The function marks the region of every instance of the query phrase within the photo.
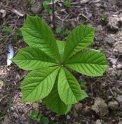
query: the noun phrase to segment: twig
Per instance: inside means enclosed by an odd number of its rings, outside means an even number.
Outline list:
[[[2,99],[6,98],[8,95],[11,95],[9,94],[7,94],[3,96],[0,100],[1,103]]]
[[[54,7],[54,0],[52,0],[52,11],[53,17],[52,22],[53,20],[52,24],[53,22],[53,29],[55,29],[55,15],[54,10],[55,12]]]
[[[26,74],[23,76],[17,81],[14,83],[18,84],[18,85],[15,86],[14,91],[18,89],[19,88],[19,84],[18,82],[22,81],[24,78]]]

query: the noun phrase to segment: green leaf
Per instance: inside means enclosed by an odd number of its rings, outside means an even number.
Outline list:
[[[85,50],[87,51],[82,51],[82,52],[77,54],[70,58],[66,64],[66,66],[82,74],[89,76],[99,76],[103,75],[104,72],[108,66],[108,63],[107,63],[105,55],[99,52],[92,50]]]
[[[72,106],[72,104],[68,104],[70,105],[67,105],[67,109],[65,113],[65,115],[71,110]]]
[[[65,43],[64,41],[56,40],[59,52],[59,53],[62,59],[64,51]]]
[[[59,73],[58,82],[58,92],[61,99],[65,104],[74,104],[78,102],[81,98],[81,90],[79,85],[76,79],[75,78],[69,71],[62,67]]]
[[[66,43],[64,51],[63,62],[65,62],[68,58],[69,57],[74,54],[78,52],[79,51],[80,51],[92,43],[94,36],[94,28],[86,26],[87,25],[81,25],[77,27],[68,35],[68,36],[66,40]]]
[[[0,85],[3,85],[4,83],[1,79],[0,81]]]
[[[86,87],[86,82],[81,82],[80,85],[83,89],[84,88]]]
[[[41,118],[41,116],[39,114],[37,117],[37,121],[40,122]]]
[[[68,35],[72,32],[71,31],[67,29],[63,32],[64,35]]]
[[[33,119],[37,118],[38,114],[39,113],[35,110],[34,109],[31,113],[30,118]]]
[[[12,32],[12,28],[7,26],[5,26],[4,33],[5,31],[6,35],[10,35]]]
[[[71,5],[70,1],[68,0],[66,0],[64,3],[64,4],[66,7],[70,7]]]
[[[44,1],[43,4],[44,9],[47,9],[48,11],[49,7],[48,3],[49,5],[48,1]]]
[[[105,15],[103,13],[101,16],[102,21],[105,21]]]
[[[49,119],[46,117],[42,117],[41,122],[40,120],[39,124],[49,124]]]
[[[52,9],[49,9],[48,11],[51,16],[53,14]]]
[[[26,22],[25,22],[23,27],[21,28],[22,32],[22,34],[26,43],[30,46],[33,47],[38,47],[47,54],[51,57],[55,59],[60,60],[60,58],[56,42],[54,35],[50,28],[47,24],[47,23],[37,16],[31,16],[27,15],[27,17]]]
[[[22,34],[20,30],[16,29],[15,32],[16,38],[17,40],[22,37]]]
[[[59,26],[57,29],[56,27],[56,33],[59,33],[60,34],[62,30]]]
[[[21,86],[22,94],[22,101],[27,101],[34,102],[38,100],[42,99],[48,95],[51,91],[53,87],[56,77],[58,73],[58,71],[60,67],[56,66],[58,67],[52,67],[39,70],[35,70],[29,73],[25,78]]]
[[[34,47],[28,47],[21,49],[17,55],[11,60],[15,63],[21,68],[25,70],[30,70],[39,69],[45,67],[47,67],[52,66],[57,64],[53,62],[56,62],[51,58],[48,56],[43,52],[39,49]]]
[[[81,90],[81,94],[82,94],[81,100],[86,99],[84,98],[88,97],[87,93],[83,90]]]
[[[59,115],[65,114],[65,112],[66,112],[68,107],[60,98],[58,93],[57,82],[55,82],[55,84],[52,90],[49,94],[45,99],[46,106],[51,109],[51,110],[55,112]]]
[[[52,0],[48,0],[49,4]]]

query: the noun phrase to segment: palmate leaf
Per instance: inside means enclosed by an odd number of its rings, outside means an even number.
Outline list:
[[[66,105],[60,98],[58,92],[57,82],[55,82],[55,84],[52,90],[49,94],[45,99],[46,106],[51,109],[51,110],[55,112],[59,115],[65,114],[67,111],[68,108],[70,111],[69,106],[71,105]]]
[[[51,57],[55,59],[60,60],[60,58],[56,42],[54,35],[51,30],[49,26],[48,27],[47,23],[37,16],[32,17],[32,16],[27,15],[26,22],[25,22],[23,27],[21,28],[22,34],[26,43],[30,46],[33,47],[38,47],[47,54]]]
[[[15,63],[21,68],[25,70],[31,70],[38,69],[42,68],[56,65],[55,61],[51,58],[48,56],[43,52],[39,49],[34,47],[25,47],[27,48],[22,48],[18,53],[18,54],[11,60]]]
[[[35,70],[29,73],[25,78],[21,86],[22,94],[22,101],[27,101],[34,102],[41,99],[45,97],[50,93],[52,89],[57,75],[60,68],[61,67],[55,66],[57,67],[49,67],[44,69],[36,70]]]
[[[59,73],[58,82],[58,92],[61,99],[65,104],[74,104],[78,102],[81,98],[82,96],[80,87],[76,79],[75,78],[69,71],[62,67]]]
[[[78,52],[79,51],[80,51],[85,48],[92,43],[94,36],[94,28],[86,26],[87,25],[81,25],[77,27],[68,35],[68,36],[66,40],[66,43],[64,51],[63,62],[64,62],[72,55]]]
[[[65,43],[64,41],[56,40],[59,52],[59,53],[62,59],[64,51]]]
[[[101,76],[108,66],[108,64],[106,60],[105,55],[99,52],[92,50],[88,50],[84,51],[80,52],[82,53],[78,53],[72,57],[66,62],[65,66],[69,67],[69,68],[74,70],[82,74],[84,74],[88,76]]]

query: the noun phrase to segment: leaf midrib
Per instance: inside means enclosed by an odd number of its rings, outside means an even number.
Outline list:
[[[72,92],[72,94],[74,94],[70,85],[69,84],[67,79],[66,72],[64,69],[63,67],[63,69],[64,71],[67,83],[69,86]],[[76,97],[75,100],[77,101]],[[74,96],[75,96],[76,95],[74,95]]]
[[[24,99],[28,97],[38,86],[39,85],[41,84],[39,82],[36,87],[27,95]],[[45,78],[46,80],[48,76],[52,74],[55,70],[56,72],[56,69],[58,69],[57,67],[54,71],[53,70],[51,74],[50,72],[46,77],[46,79],[45,77],[42,81],[41,79],[41,82],[45,80]],[[27,79],[29,79],[28,77]]]
[[[75,48],[79,45],[77,44],[83,44],[81,43],[85,38],[86,37],[90,34],[88,33],[87,32],[86,36],[77,42],[76,41],[76,45],[69,51],[72,51],[67,57],[64,61],[66,61],[69,57],[73,55],[75,51],[74,52]],[[92,41],[89,43],[88,41],[87,44],[88,44],[87,47]],[[69,41],[70,41],[70,39],[67,41],[66,39],[67,42],[66,43]],[[65,49],[66,49],[66,45],[65,44]],[[66,50],[63,52],[65,53]],[[91,32],[91,31],[92,30],[88,31]],[[81,51],[83,49],[82,47]],[[83,43],[84,43],[84,42],[83,41]],[[78,51],[77,50],[77,52],[78,52]]]
[[[84,62],[86,63],[78,62],[73,62],[71,63],[66,63],[66,65],[68,65],[75,64],[73,65],[78,64],[82,64],[95,65],[105,65],[107,64],[103,64],[93,63],[92,64],[87,62],[88,63]]]
[[[59,58],[61,57],[57,56],[57,54],[55,54],[55,53],[52,49],[52,48],[48,42],[46,42],[46,41],[42,35],[40,33],[39,30],[35,31],[39,34],[40,34],[40,36],[42,37],[36,36],[34,35],[29,32],[28,31],[26,27],[24,27],[25,29],[22,28],[22,30],[25,30],[25,32],[37,39],[39,39],[41,42],[40,43],[42,42],[43,43],[47,46],[48,50],[49,48],[52,54],[53,52],[53,56],[52,59],[53,57],[57,58],[55,57]],[[54,36],[53,37],[53,33],[52,36],[55,41],[53,42],[56,42],[56,40]],[[34,29],[36,30],[35,26]],[[35,32],[34,34],[36,34]],[[30,44],[29,42],[28,44]],[[51,30],[51,32],[52,32],[52,31]],[[41,46],[42,45],[40,45],[40,46]],[[51,54],[51,56],[52,56],[52,55]]]

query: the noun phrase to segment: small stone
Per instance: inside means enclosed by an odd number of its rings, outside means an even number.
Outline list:
[[[91,113],[91,108],[88,106],[85,107],[85,109],[84,107],[82,111],[83,115],[87,115]]]
[[[78,117],[78,113],[74,110],[73,111],[73,117]]]
[[[80,124],[78,122],[74,122],[74,124]]]
[[[39,103],[42,103],[44,101],[40,100]]]
[[[55,120],[55,117],[51,117],[51,120]]]
[[[17,119],[18,118],[19,118],[18,114],[15,112],[13,112],[13,117]]]
[[[82,103],[78,103],[74,105],[73,108],[77,111],[81,109],[82,107]]]
[[[117,124],[122,124],[122,121],[121,121]]]
[[[122,41],[117,41],[119,42],[114,43],[113,47],[114,46],[113,52],[114,51],[115,52],[119,52],[119,54],[122,54]]]
[[[109,44],[110,46],[114,46],[113,45],[115,42],[114,36],[115,35],[112,34],[108,35],[106,38],[105,36],[104,42]]]
[[[99,116],[103,116],[107,114],[108,114],[109,110],[108,112],[108,107],[104,100],[102,98],[96,97],[94,103],[93,107],[92,105],[92,110],[96,112],[96,114],[101,115]]]
[[[117,101],[121,103],[122,101],[122,95],[119,95],[116,97]]]
[[[96,27],[96,31],[102,31],[103,29],[101,25],[99,25]]]
[[[122,69],[122,64],[119,64],[115,67],[117,67],[117,69]]]
[[[98,119],[95,124],[102,124],[102,122]]]
[[[12,112],[14,109],[13,105],[11,108]]]
[[[88,0],[80,0],[80,3],[83,4],[88,3],[90,1]]]
[[[37,103],[33,103],[33,105],[32,105],[34,109],[38,112],[39,112],[39,104]]]
[[[115,16],[109,16],[108,18],[108,22],[107,26],[112,30],[118,30],[119,26],[118,28],[118,23],[119,19],[117,15]]]
[[[69,114],[68,116],[67,114],[67,120],[71,119],[70,118]]]
[[[42,7],[41,2],[36,2],[32,4],[31,7],[31,11],[35,14],[39,13],[42,9]]]
[[[112,109],[113,110],[114,110],[118,109],[119,105],[119,103],[118,102],[114,100],[115,101],[111,101],[108,103],[108,107]]]

